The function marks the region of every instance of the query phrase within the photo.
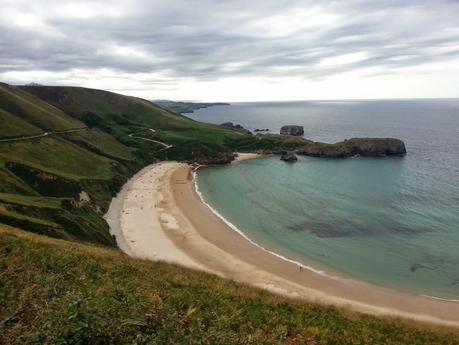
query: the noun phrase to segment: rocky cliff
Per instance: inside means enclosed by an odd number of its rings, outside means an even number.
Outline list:
[[[231,122],[226,122],[221,124],[220,125],[220,126],[233,130],[243,133],[247,134],[252,135],[252,133],[250,130],[246,129],[239,124],[235,124]]]
[[[212,165],[227,164],[232,162],[235,158],[235,154],[231,152],[220,152],[215,155],[211,156],[202,155],[197,157],[193,160],[189,161],[189,163],[196,163],[204,165]]]
[[[404,142],[398,139],[390,138],[354,138],[333,144],[317,142],[311,143],[298,150],[296,154],[320,157],[343,158],[357,155],[368,156],[402,155],[406,154],[406,148]]]

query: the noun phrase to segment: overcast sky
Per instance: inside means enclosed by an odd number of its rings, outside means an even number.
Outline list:
[[[204,0],[200,1],[152,0],[73,1],[61,0],[0,0],[0,81],[16,84],[33,82],[52,85],[73,85],[100,88],[151,99],[167,99],[233,101],[373,98],[459,97],[459,0],[402,0],[284,1],[280,0],[240,1]]]

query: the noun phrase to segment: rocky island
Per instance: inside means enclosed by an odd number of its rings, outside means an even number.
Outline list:
[[[284,125],[280,130],[280,134],[283,135],[301,136],[304,134],[304,130],[303,126],[293,125]]]
[[[357,155],[378,157],[376,156],[402,155],[406,154],[406,147],[402,140],[394,138],[353,138],[335,143],[316,142],[301,137],[304,133],[304,126],[294,125],[284,125],[280,131],[280,135],[274,135],[266,134],[264,138],[276,138],[281,139],[276,143],[279,149],[268,150],[268,152],[282,155],[281,160],[292,161],[294,154],[318,157],[339,158],[351,157]],[[288,142],[290,147],[285,147]]]

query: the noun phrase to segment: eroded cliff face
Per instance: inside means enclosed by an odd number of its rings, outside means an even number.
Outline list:
[[[389,155],[402,155],[406,154],[406,148],[404,143],[402,140],[393,138],[353,138],[345,141],[345,145],[350,148],[353,154],[357,154],[370,156]]]
[[[406,154],[406,148],[404,142],[399,139],[391,138],[354,138],[333,144],[317,142],[311,143],[302,148],[297,150],[297,154],[311,156],[337,158],[343,158],[357,155],[368,156],[377,156],[402,155]]]

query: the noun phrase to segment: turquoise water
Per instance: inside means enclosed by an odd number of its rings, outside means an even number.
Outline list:
[[[397,101],[359,102],[346,104],[321,102],[317,105],[310,102],[275,103],[272,108],[267,103],[260,104],[261,110],[253,104],[210,108],[198,112],[192,116],[203,121],[211,112],[215,123],[232,120],[247,126],[256,117],[257,127],[275,128],[279,124],[291,123],[305,125],[306,137],[333,141],[352,136],[393,136],[405,140],[409,154],[405,157],[330,159],[302,157],[294,164],[285,163],[274,157],[242,162],[228,166],[205,168],[198,173],[198,186],[205,200],[251,239],[267,248],[287,257],[344,277],[351,277],[402,290],[448,298],[459,298],[459,100],[440,101]],[[292,108],[302,115],[291,119]],[[255,115],[261,111],[265,114],[266,120]],[[236,118],[229,118],[232,107]]]

